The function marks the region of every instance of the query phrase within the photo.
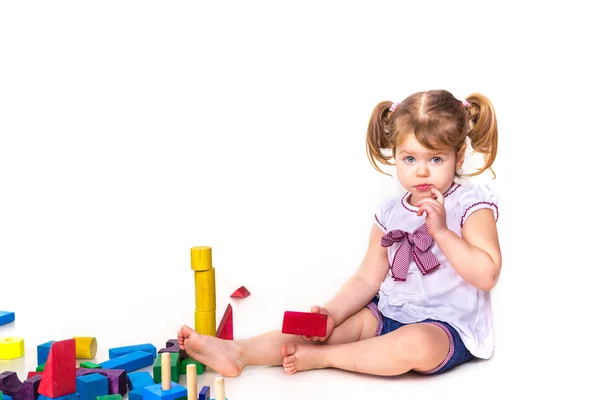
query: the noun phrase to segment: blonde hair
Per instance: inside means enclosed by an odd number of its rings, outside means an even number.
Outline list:
[[[469,103],[465,105],[446,90],[431,90],[412,94],[392,109],[393,102],[387,101],[380,102],[373,110],[369,121],[366,138],[367,152],[371,165],[378,171],[387,175],[377,164],[394,165],[390,160],[394,159],[396,146],[409,134],[414,134],[419,143],[430,150],[448,148],[453,148],[457,155],[465,147],[468,136],[473,150],[484,155],[485,165],[467,176],[477,176],[489,168],[495,179],[495,174],[491,167],[496,157],[498,144],[498,131],[495,111],[489,99],[480,93],[473,93],[465,99]],[[385,155],[383,150],[391,150],[391,155]]]

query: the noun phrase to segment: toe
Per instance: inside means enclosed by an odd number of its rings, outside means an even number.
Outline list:
[[[289,355],[293,355],[296,351],[297,348],[295,343],[290,343],[292,344],[287,345],[285,350],[286,350],[284,355],[289,356]]]

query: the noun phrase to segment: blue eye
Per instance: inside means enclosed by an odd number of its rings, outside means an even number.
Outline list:
[[[431,160],[434,164],[440,164],[442,161],[443,160],[439,157],[432,157]]]
[[[408,156],[404,158],[404,161],[408,163],[413,163],[417,160],[415,158],[411,156]]]

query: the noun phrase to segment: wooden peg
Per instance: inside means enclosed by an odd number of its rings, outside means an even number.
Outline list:
[[[188,364],[186,368],[187,380],[187,386],[188,400],[198,400],[197,383],[197,370],[195,364]]]
[[[171,390],[171,360],[170,358],[172,353],[166,352],[161,353],[161,371],[162,391]]]

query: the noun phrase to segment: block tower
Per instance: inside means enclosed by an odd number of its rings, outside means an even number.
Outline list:
[[[191,248],[191,268],[194,272],[195,278],[195,301],[196,305],[195,314],[195,329],[198,333],[206,335],[216,336],[216,302],[215,279],[215,270],[212,264],[212,248],[208,246],[196,246]]]

